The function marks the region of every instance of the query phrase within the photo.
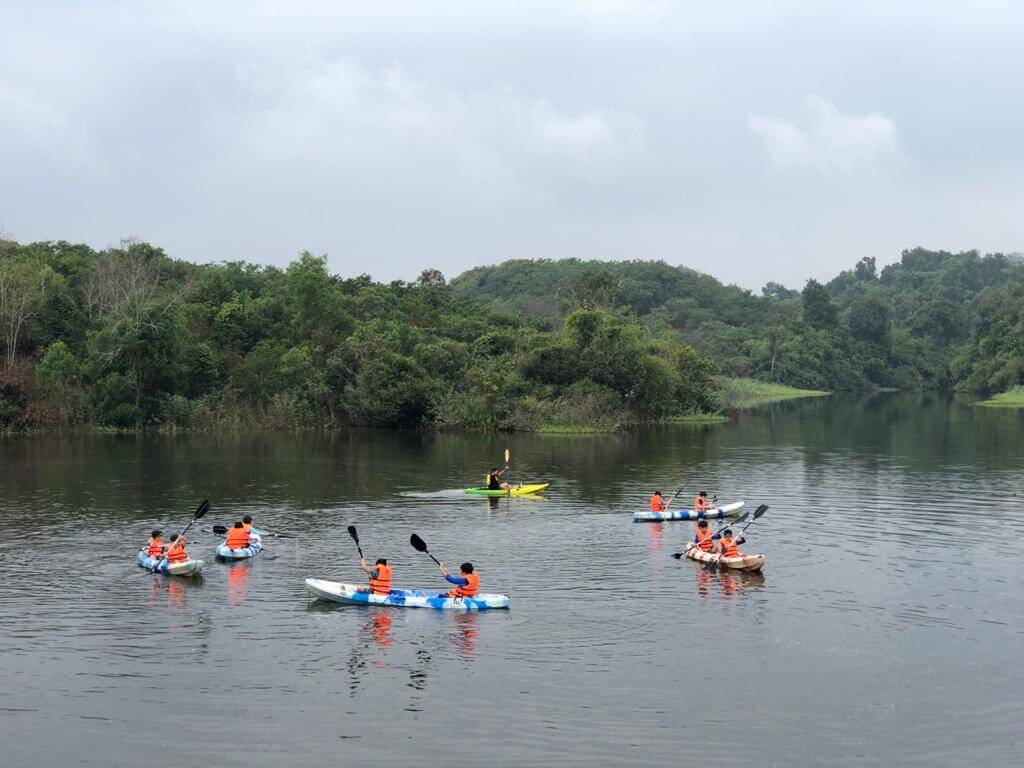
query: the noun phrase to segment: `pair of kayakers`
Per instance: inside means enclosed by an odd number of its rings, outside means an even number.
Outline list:
[[[743,556],[738,549],[738,545],[744,543],[745,539],[742,535],[734,540],[732,530],[727,528],[720,533],[712,533],[709,528],[707,520],[699,520],[697,527],[697,532],[692,542],[703,551],[723,557],[739,557]]]
[[[175,533],[171,535],[168,544],[164,544],[161,530],[153,530],[147,542],[146,553],[148,557],[166,561],[170,564],[186,561],[188,557],[185,547],[187,543],[185,537]]]
[[[460,565],[460,576],[452,576],[443,563],[439,563],[439,568],[446,581],[455,585],[454,589],[439,595],[451,598],[461,598],[472,597],[476,595],[479,587],[480,576],[474,572],[474,567],[472,563],[466,562]],[[390,593],[391,589],[392,568],[388,564],[386,558],[378,558],[372,570],[366,563],[365,558],[361,557],[360,562],[369,579],[369,586],[364,590],[373,594],[386,595]]]
[[[669,503],[664,500],[661,490],[656,490],[650,499],[650,512],[661,513],[667,509]],[[693,509],[699,513],[706,513],[709,508],[709,503],[706,491],[700,491],[693,503]]]

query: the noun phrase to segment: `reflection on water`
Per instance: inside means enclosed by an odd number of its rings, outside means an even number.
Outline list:
[[[659,427],[616,435],[569,437],[363,432],[294,435],[68,436],[0,440],[0,727],[5,766],[135,765],[156,746],[167,764],[318,766],[337,763],[343,740],[346,763],[480,765],[663,765],[678,760],[701,765],[1011,765],[1018,758],[1013,738],[1023,719],[1024,602],[1018,599],[1024,514],[1019,493],[1024,461],[1024,415],[978,409],[951,398],[928,394],[788,402],[713,428]],[[512,610],[477,614],[340,606],[311,601],[302,584],[306,576],[365,582],[345,526],[351,524],[395,567],[395,586],[444,589],[434,563],[407,545],[414,530],[444,562],[473,561],[482,576],[481,590],[511,593]],[[693,536],[693,524],[634,525],[631,513],[646,506],[650,488],[675,476],[728,497],[771,505],[771,512],[747,532],[750,550],[768,555],[763,574],[735,572],[670,557]],[[152,528],[181,529],[201,498],[210,498],[217,523],[252,514],[269,529],[298,534],[298,540],[269,539],[258,559],[230,565],[213,561],[214,536],[190,544],[190,553],[208,561],[203,580],[149,574],[135,564],[136,549]],[[509,446],[521,477],[552,481],[547,500],[471,497],[461,491],[498,459]],[[711,664],[680,662],[679,643],[709,655]],[[88,561],[79,539],[89,534]]]

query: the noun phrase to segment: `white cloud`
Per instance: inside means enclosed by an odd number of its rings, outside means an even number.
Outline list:
[[[829,102],[819,97],[807,97],[808,117],[800,122],[754,116],[749,119],[749,127],[752,133],[762,139],[774,165],[781,169],[808,167],[827,172],[851,173],[868,168],[875,168],[897,154],[897,137],[895,125],[887,116],[875,113],[860,116],[842,112]]]

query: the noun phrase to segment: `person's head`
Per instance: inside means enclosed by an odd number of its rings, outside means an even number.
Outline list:
[[[655,496],[662,496],[662,491],[659,490],[655,490],[654,493]]]
[[[461,563],[460,569],[461,573],[466,574],[472,574],[474,571],[474,565],[468,562]]]
[[[162,534],[162,530],[153,530],[151,533],[151,537],[154,538],[160,538]]]
[[[699,496],[702,497],[706,498],[707,496],[707,492],[705,491],[700,491]]]
[[[382,565],[386,566],[388,561],[384,558],[378,558],[376,561],[375,565]]]
[[[243,528],[243,523],[240,521],[236,521],[233,526],[234,528],[239,529]]]
[[[496,467],[492,467],[490,471],[493,473],[498,471],[498,468]]]
[[[170,542],[175,542],[179,539],[179,535],[175,533],[170,536]]]
[[[701,529],[706,530],[708,527],[708,521],[703,519],[698,522],[698,528]]]
[[[727,539],[731,539],[733,534],[732,533],[731,529],[725,529],[727,530],[723,531],[722,536]]]
[[[245,517],[244,515],[242,522],[245,524],[251,524],[252,520],[251,516],[246,515]]]

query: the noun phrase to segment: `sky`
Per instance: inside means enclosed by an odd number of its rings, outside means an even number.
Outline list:
[[[887,265],[909,247],[1010,252],[1024,250],[1024,45],[1024,5],[1011,2],[705,2],[546,1],[274,2],[62,2],[0,1],[0,229],[21,242],[64,239],[103,248],[135,236],[191,261],[245,260],[284,266],[303,249],[327,254],[333,273],[413,280],[427,266],[453,276],[468,268],[515,258],[664,259],[755,290],[772,280],[797,288],[808,278],[827,279],[868,255]]]

